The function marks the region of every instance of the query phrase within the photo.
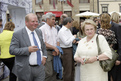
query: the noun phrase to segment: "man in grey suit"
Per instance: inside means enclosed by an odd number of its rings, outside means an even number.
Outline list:
[[[18,81],[44,81],[45,77],[44,65],[46,61],[47,55],[46,47],[44,41],[43,43],[42,34],[41,30],[37,29],[38,24],[38,20],[36,15],[32,13],[31,13],[27,15],[26,14],[25,21],[26,27],[23,28],[14,33],[11,41],[10,50],[9,49],[10,53],[10,54],[15,55],[15,64],[13,69],[13,73],[18,76]]]

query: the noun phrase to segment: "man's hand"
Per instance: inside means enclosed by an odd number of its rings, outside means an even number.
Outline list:
[[[72,35],[75,37],[76,39],[76,35]]]
[[[57,56],[57,54],[54,50],[52,53],[53,56]]]
[[[76,40],[74,38],[73,43],[76,43]]]
[[[117,60],[116,61],[115,65],[120,65],[121,62]]]
[[[46,58],[44,56],[42,59],[42,63],[44,66],[46,62]]]
[[[78,38],[81,40],[81,37]]]
[[[57,54],[58,55],[59,55],[59,51],[55,46],[54,50]]]
[[[29,52],[35,52],[40,49],[37,48],[37,46],[29,46],[28,48]]]

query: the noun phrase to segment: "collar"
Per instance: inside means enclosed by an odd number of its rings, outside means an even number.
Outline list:
[[[27,31],[28,35],[32,33],[30,32],[34,32],[35,34],[35,30],[33,31],[31,31],[31,30],[27,28],[27,25],[25,28]]]
[[[41,22],[44,23],[46,22]]]
[[[49,29],[53,29],[54,27],[51,28],[47,23],[44,24],[48,26],[45,26]]]
[[[70,30],[65,26],[63,24],[62,28],[67,31]]]

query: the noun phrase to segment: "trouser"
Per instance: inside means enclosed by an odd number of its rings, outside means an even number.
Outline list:
[[[121,64],[119,65],[113,65],[115,66],[111,69],[112,70],[108,72],[108,81],[112,81],[110,79],[111,76],[113,80],[114,81],[121,81]]]
[[[64,53],[61,57],[62,59],[62,64],[64,69],[63,72],[63,81],[74,81],[74,75],[75,69],[73,55],[72,48],[62,48]]]
[[[57,73],[54,71],[53,64],[53,58],[52,51],[47,51],[47,55],[48,53],[45,65],[45,73],[46,77],[45,75],[45,81],[57,81],[56,76]]]
[[[16,78],[15,74],[12,73],[12,69],[14,64],[15,57],[11,58],[5,59],[1,59],[4,64],[9,68],[10,72],[9,81],[16,81],[17,76]]]
[[[30,65],[31,70],[30,73],[30,80],[29,81],[44,81],[45,77],[45,73],[44,69],[45,71],[45,66],[44,66],[41,64],[40,66],[36,65]],[[20,78],[18,78],[18,81],[27,81],[29,80],[23,80]]]

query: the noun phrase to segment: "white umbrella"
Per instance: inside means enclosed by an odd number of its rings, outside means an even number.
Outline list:
[[[86,18],[91,17],[96,17],[100,15],[97,13],[89,12],[87,11],[79,14],[77,14],[74,16],[81,17],[88,17]]]
[[[109,13],[110,15],[114,12],[118,13],[121,17],[121,12],[120,12],[113,11]]]

